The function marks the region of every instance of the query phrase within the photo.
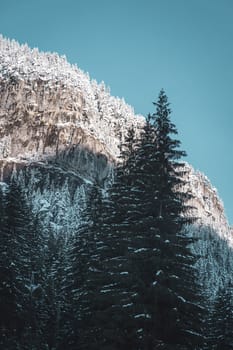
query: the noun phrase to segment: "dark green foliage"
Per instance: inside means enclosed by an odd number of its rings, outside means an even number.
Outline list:
[[[209,322],[207,322],[207,342],[206,349],[221,350],[229,350],[233,349],[233,321],[232,298],[232,286],[228,285],[226,289],[220,289],[218,295],[214,303],[210,309],[209,316]]]
[[[1,249],[0,256],[0,325],[1,336],[0,338],[0,344],[6,349],[16,348],[16,344],[21,344],[22,349],[27,349],[29,344],[31,349],[40,344],[40,334],[42,326],[43,292],[43,251],[42,240],[36,223],[21,190],[14,180],[10,184],[8,189],[1,193],[1,216],[0,239]]]
[[[20,192],[15,183],[13,182],[7,192],[1,195],[2,199],[1,214],[1,257],[0,261],[1,265],[1,294],[0,298],[1,302],[1,308],[0,312],[1,318],[1,330],[3,338],[12,335],[13,337],[17,337],[21,336],[24,326],[24,319],[23,315],[24,311],[24,300],[22,296],[25,289],[25,277],[28,273],[28,262],[23,252],[25,240],[28,228],[28,212]]]
[[[92,270],[98,269],[99,260],[98,251],[99,235],[101,231],[99,225],[102,216],[101,209],[101,192],[97,185],[95,185],[89,195],[87,203],[87,207],[84,213],[83,223],[79,228],[70,246],[69,255],[70,266],[68,267],[66,285],[65,289],[68,297],[71,302],[66,315],[66,334],[64,335],[70,349],[76,349],[78,343],[81,349],[89,345],[89,340],[94,342],[95,334],[95,330],[93,330],[91,340],[89,334],[91,318],[93,317],[92,312],[94,312],[93,306],[96,302],[94,292],[96,286],[92,274]]]
[[[199,343],[199,337],[190,335],[200,331],[200,316],[201,310],[198,306],[198,286],[194,284],[195,278],[193,267],[195,260],[187,246],[192,242],[181,231],[182,227],[189,222],[185,214],[189,208],[186,203],[191,196],[183,191],[184,182],[183,177],[184,173],[183,168],[184,164],[179,159],[186,154],[178,149],[181,142],[171,137],[177,134],[176,128],[170,121],[170,110],[165,93],[161,91],[156,107],[156,111],[153,115],[149,115],[142,139],[137,149],[136,168],[140,170],[136,174],[134,187],[140,195],[140,199],[143,210],[143,217],[138,223],[138,218],[134,219],[136,223],[136,229],[132,234],[132,241],[135,248],[131,255],[134,260],[134,268],[138,265],[139,275],[143,282],[138,288],[139,300],[141,295],[142,308],[141,313],[147,315],[148,319],[145,323],[144,338],[149,339],[150,346],[155,346],[154,342],[156,338],[168,344],[194,345]],[[190,314],[196,315],[197,323],[196,328],[194,322],[190,323]],[[140,248],[143,253],[135,254]]]

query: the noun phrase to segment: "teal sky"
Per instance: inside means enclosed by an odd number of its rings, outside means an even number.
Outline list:
[[[22,0],[0,0],[0,31],[3,35],[44,51],[55,51],[66,56],[71,63],[77,63],[80,68],[89,72],[91,77],[99,81],[103,80],[111,89],[112,94],[122,97],[135,108],[136,112],[146,115],[153,110],[152,101],[156,100],[160,89],[164,88],[169,98],[173,112],[173,121],[177,125],[183,148],[189,153],[187,160],[196,168],[205,173],[217,189],[224,202],[229,221],[233,224],[233,140],[232,136],[233,130],[233,0],[227,0]]]

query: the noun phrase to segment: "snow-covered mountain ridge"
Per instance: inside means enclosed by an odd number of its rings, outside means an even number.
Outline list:
[[[2,180],[8,176],[12,169],[30,167],[35,165],[58,172],[60,169],[63,177],[78,174],[81,179],[92,180],[98,177],[101,181],[107,177],[113,163],[118,159],[120,141],[124,139],[128,128],[132,125],[138,132],[144,122],[144,117],[134,115],[133,108],[128,105],[121,99],[112,96],[103,83],[99,84],[77,67],[69,64],[65,57],[61,57],[57,54],[42,53],[35,49],[31,49],[26,45],[21,45],[14,41],[7,40],[0,36],[0,160]],[[231,242],[232,234],[225,216],[223,204],[216,191],[204,175],[187,165],[188,171],[187,175],[188,185],[195,197],[192,202],[197,208],[197,215],[200,219],[201,224],[212,227],[223,237]],[[56,168],[49,163],[51,159],[56,161]]]
[[[82,71],[76,66],[69,64],[65,58],[55,54],[41,53],[36,49],[31,49],[26,45],[20,45],[16,42],[0,37],[0,68],[1,98],[0,103],[1,107],[0,116],[1,148],[0,153],[2,157],[12,156],[17,158],[20,154],[30,159],[49,155],[51,148],[56,147],[56,151],[60,151],[65,148],[78,143],[76,130],[81,129],[88,135],[93,135],[98,142],[103,144],[107,151],[117,155],[119,151],[118,147],[120,138],[124,137],[127,127],[133,125],[137,128],[144,121],[142,116],[135,116],[133,109],[121,99],[111,96],[109,91],[103,83],[99,84]],[[9,134],[13,135],[13,129],[17,134],[17,142]]]

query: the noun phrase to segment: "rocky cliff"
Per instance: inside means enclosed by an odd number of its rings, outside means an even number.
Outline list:
[[[99,163],[106,164],[114,161],[119,153],[118,145],[125,135],[128,127],[132,126],[137,130],[143,122],[142,116],[135,116],[132,108],[121,99],[113,97],[103,83],[99,84],[75,66],[70,65],[64,57],[60,57],[56,54],[41,53],[36,49],[31,50],[27,45],[20,45],[14,41],[9,41],[0,36],[0,145],[1,173],[2,179],[9,174],[9,170],[15,165],[19,167],[25,166],[33,162],[46,161],[72,155],[73,160],[71,167],[78,172],[87,174],[89,169],[90,177],[94,176]]]

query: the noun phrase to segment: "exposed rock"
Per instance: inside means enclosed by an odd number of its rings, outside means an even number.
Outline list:
[[[21,46],[14,41],[9,41],[0,37],[0,135],[1,139],[0,148],[0,157],[23,157],[30,160],[41,159],[64,150],[68,147],[82,143],[84,134],[95,136],[95,147],[100,148],[115,157],[119,154],[118,144],[126,133],[129,126],[134,126],[136,130],[143,122],[143,117],[134,115],[133,109],[122,100],[111,96],[108,90],[103,83],[99,84],[95,81],[91,81],[89,77],[75,66],[70,65],[64,58],[54,54],[39,53],[38,50],[31,50],[25,45]],[[96,146],[99,141],[100,146]]]
[[[193,216],[198,217],[198,223],[206,226],[210,226],[217,231],[222,238],[226,239],[230,239],[230,229],[224,210],[224,206],[222,200],[220,199],[216,188],[214,188],[209,180],[205,175],[198,171],[196,171],[188,164],[186,164],[186,174],[187,188],[192,192],[193,198],[190,202],[191,207],[192,205],[196,209],[192,212]]]

